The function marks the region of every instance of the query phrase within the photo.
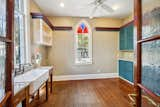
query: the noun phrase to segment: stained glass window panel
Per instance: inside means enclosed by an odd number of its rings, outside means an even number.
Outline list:
[[[0,43],[0,101],[1,101],[5,94],[5,64],[6,54],[5,51],[6,53],[5,43],[1,42]]]
[[[0,36],[5,36],[6,34],[6,0],[0,0]]]
[[[76,31],[77,32],[76,37],[76,56],[75,60],[77,61],[74,61],[78,64],[85,64],[92,63],[92,52],[91,49],[92,51],[91,47],[92,48],[91,32],[89,32],[88,25],[87,27],[86,23],[83,22],[79,24]]]
[[[160,96],[160,40],[157,41],[145,43],[143,43],[142,48],[142,84],[152,91],[153,92],[159,96]]]
[[[77,31],[77,33],[88,33],[88,29],[86,25],[83,23],[81,23],[78,28]]]
[[[142,8],[142,13],[143,17],[142,22],[142,37],[144,38],[151,37],[151,36],[160,34],[160,0],[141,0],[143,1],[142,5],[143,3]]]

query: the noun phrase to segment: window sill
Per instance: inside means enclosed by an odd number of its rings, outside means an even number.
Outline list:
[[[93,65],[93,62],[88,62],[90,63],[75,63],[74,65],[78,66],[82,66]]]

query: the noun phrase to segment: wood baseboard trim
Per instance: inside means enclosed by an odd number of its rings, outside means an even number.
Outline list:
[[[79,80],[94,79],[98,79],[113,78],[118,78],[118,76],[119,78],[118,73],[104,73],[100,74],[88,74],[74,75],[67,75],[53,76],[53,81],[62,81],[75,80]]]

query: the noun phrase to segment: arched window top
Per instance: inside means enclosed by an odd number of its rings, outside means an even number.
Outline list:
[[[83,21],[78,27],[77,32],[78,33],[88,33],[88,28]]]
[[[76,27],[75,32],[75,63],[78,64],[92,64],[92,34],[91,29],[88,23],[84,20],[83,20],[79,22]]]

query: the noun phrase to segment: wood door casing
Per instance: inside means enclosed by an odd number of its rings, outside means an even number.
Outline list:
[[[0,106],[2,106],[6,105],[6,107],[11,107],[12,103],[12,90],[13,92],[12,84],[13,86],[12,81],[12,74],[14,62],[13,60],[14,60],[13,56],[14,52],[13,53],[14,49],[13,51],[14,47],[13,49],[14,44],[13,37],[14,39],[13,30],[13,26],[14,22],[13,24],[14,16],[14,0],[6,0],[6,35],[2,36],[1,34],[0,37],[0,42],[4,42],[6,47],[6,54],[5,69],[5,93],[6,93],[4,97],[0,103]]]
[[[134,13],[135,17],[134,15],[135,21],[135,31],[136,31],[135,35],[136,41],[135,40],[136,50],[135,48],[136,56],[136,61],[134,66],[135,68],[135,90],[137,95],[136,100],[136,107],[141,107],[142,105],[142,100],[141,102],[142,98],[141,98],[142,96],[142,90],[149,96],[154,100],[158,102],[160,102],[160,97],[147,88],[142,84],[142,44],[147,42],[152,41],[160,40],[160,34],[158,35],[151,35],[151,36],[146,38],[142,38],[142,18],[143,20],[142,15],[142,0],[134,0]]]

